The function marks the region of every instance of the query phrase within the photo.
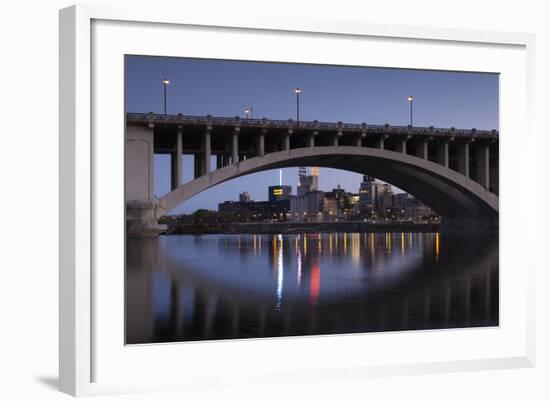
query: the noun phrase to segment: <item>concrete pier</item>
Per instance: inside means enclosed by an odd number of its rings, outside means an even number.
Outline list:
[[[232,160],[232,164],[237,164],[239,161],[239,137],[240,127],[236,126],[235,125],[232,135],[231,150]]]
[[[126,131],[125,152],[125,182],[127,235],[131,237],[146,237],[158,235],[158,219],[163,213],[158,202],[154,199],[153,190],[153,168],[154,146],[154,125],[149,123],[143,126],[128,126]],[[174,180],[180,180],[177,171],[181,171],[181,166],[174,154],[172,166],[173,176],[171,184],[175,185]]]
[[[489,147],[485,145],[482,145],[477,148],[476,152],[477,168],[477,180],[484,188],[489,189],[490,176],[489,153]]]
[[[429,141],[429,139],[422,139],[418,141],[417,140],[416,149],[416,156],[425,160],[428,160],[429,149],[428,145]]]
[[[470,157],[469,156],[469,142],[457,143],[457,160],[458,172],[469,178],[470,177],[469,170]]]
[[[181,176],[182,174],[182,131],[178,130],[176,137],[176,146],[174,151],[171,155],[171,189],[173,190],[181,186],[182,182]]]
[[[447,140],[443,140],[437,144],[437,162],[441,165],[447,168],[449,167],[449,144]]]

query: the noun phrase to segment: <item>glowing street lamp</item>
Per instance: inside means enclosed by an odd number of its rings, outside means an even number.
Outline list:
[[[166,117],[167,111],[167,87],[170,82],[168,79],[163,79],[163,83],[164,97],[164,114]]]
[[[410,124],[412,130],[413,124],[413,105],[414,97],[412,96],[408,96],[408,100],[410,105]]]
[[[298,124],[300,120],[299,115],[299,108],[300,104],[299,99],[300,99],[301,89],[298,87],[295,88],[296,100],[296,105],[297,109],[296,114],[296,120]]]

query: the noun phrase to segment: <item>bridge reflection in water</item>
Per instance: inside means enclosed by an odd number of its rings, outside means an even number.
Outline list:
[[[334,233],[330,234],[276,235],[227,235],[177,236],[127,240],[126,324],[128,344],[194,340],[351,333],[398,330],[433,329],[498,325],[498,249],[497,234],[384,233]]]

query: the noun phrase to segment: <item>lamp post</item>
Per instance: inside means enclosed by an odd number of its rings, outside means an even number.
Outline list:
[[[408,100],[410,105],[410,122],[411,130],[413,127],[413,103],[414,99],[413,96],[408,96]]]
[[[296,120],[297,124],[298,124],[300,120],[299,113],[299,108],[300,102],[299,102],[301,91],[301,90],[298,86],[296,89],[295,87],[296,99]]]
[[[250,107],[244,110],[246,117],[247,121],[250,115],[251,120],[253,117],[253,108],[251,105]]]
[[[164,100],[164,116],[166,116],[167,112],[167,87],[170,82],[168,79],[163,79]]]

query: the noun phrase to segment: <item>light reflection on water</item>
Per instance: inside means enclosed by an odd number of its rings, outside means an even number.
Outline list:
[[[136,343],[274,336],[351,333],[356,332],[483,326],[498,325],[498,244],[496,235],[420,233],[327,233],[321,234],[169,236],[156,239],[129,239],[127,243],[127,343]]]

